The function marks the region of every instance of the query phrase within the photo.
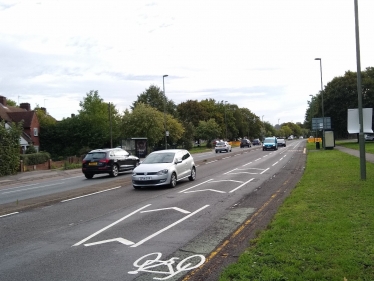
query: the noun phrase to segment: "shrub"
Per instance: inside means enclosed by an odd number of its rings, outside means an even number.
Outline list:
[[[24,154],[20,155],[20,160],[23,160],[24,165],[34,165],[41,164],[47,162],[50,158],[50,154],[47,152],[38,152],[40,153]]]

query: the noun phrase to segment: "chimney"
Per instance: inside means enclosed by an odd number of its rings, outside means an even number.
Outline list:
[[[0,102],[3,106],[7,106],[7,104],[6,97],[2,96],[0,96]]]
[[[74,118],[75,116],[75,114],[71,114],[71,118]]]
[[[39,108],[45,113],[43,114],[47,114],[46,108],[44,107]]]
[[[20,108],[22,108],[28,111],[30,111],[30,104],[28,103],[21,103],[20,106]]]

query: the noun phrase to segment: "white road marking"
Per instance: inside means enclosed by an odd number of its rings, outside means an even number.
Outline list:
[[[215,160],[213,161],[207,162],[204,164],[208,164],[213,163],[219,160]]]
[[[199,209],[183,218],[168,226],[158,231],[142,240],[135,244],[129,247],[137,247],[141,245],[147,241],[158,235],[163,232],[169,229],[183,221],[199,212],[208,207],[209,207],[209,205],[205,205],[205,206]]]
[[[186,189],[179,192],[177,193],[182,193],[188,190],[196,187],[203,184],[213,180],[214,179],[210,179],[206,181],[199,184],[198,184]]]
[[[226,193],[226,192],[213,189],[204,189],[202,190],[195,190],[184,192],[187,193],[192,193],[201,192],[210,191],[220,193]]]
[[[83,245],[86,246],[91,246],[98,245],[106,243],[114,242],[116,241],[125,245],[129,246],[134,244],[134,242],[128,240],[123,238],[113,238],[115,239],[104,240],[92,243],[88,243]]]
[[[122,186],[118,186],[118,187],[111,188],[109,189],[96,192],[89,194],[76,197],[68,199],[61,201],[61,203],[62,203],[73,200],[82,198],[93,195],[109,191],[120,188]]]
[[[12,212],[14,213],[4,214],[6,215],[1,215],[0,218],[13,215],[20,213],[18,212]]]
[[[263,172],[259,173],[262,174],[268,170],[270,169],[269,168],[265,169]]]
[[[160,211],[164,210],[173,209],[182,213],[188,214],[192,212],[190,212],[185,210],[177,207],[172,207],[168,208],[164,208],[151,210],[141,211],[141,213],[145,213],[150,212]]]
[[[138,212],[139,212],[144,209],[151,205],[152,204],[147,204],[149,205],[146,205],[125,216],[109,225],[103,228],[96,232],[84,239],[73,245],[74,246],[78,246],[82,244],[92,238],[104,231],[117,224],[122,221]]]
[[[253,180],[255,179],[253,178],[248,181],[239,186],[228,193],[231,193],[237,190],[246,184],[252,181]]]
[[[274,166],[277,164],[278,164],[279,161],[278,161],[273,164],[271,165]]]
[[[247,165],[252,164],[254,162],[250,162],[241,166],[243,166],[243,167]]]

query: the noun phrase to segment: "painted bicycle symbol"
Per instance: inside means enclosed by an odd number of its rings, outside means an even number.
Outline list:
[[[162,254],[158,252],[154,252],[156,253],[151,253],[144,256],[136,260],[133,265],[139,269],[127,272],[130,274],[136,274],[140,272],[144,272],[161,274],[168,275],[168,276],[162,278],[156,277],[152,279],[159,280],[165,280],[170,278],[174,276],[183,271],[188,271],[192,269],[196,268],[202,265],[205,261],[205,257],[202,255],[193,255],[186,258],[180,261],[176,266],[176,271],[173,266],[179,258],[173,256],[171,259],[163,261],[164,260],[160,260]],[[160,270],[163,269],[166,271],[160,271],[156,269],[158,266]]]

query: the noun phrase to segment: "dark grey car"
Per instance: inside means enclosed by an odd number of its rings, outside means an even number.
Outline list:
[[[82,171],[87,179],[91,179],[96,174],[101,174],[106,173],[113,177],[118,176],[119,172],[127,171],[132,170],[139,165],[139,158],[135,156],[130,155],[127,151],[120,148],[115,148],[111,149],[99,149],[90,151],[85,157],[82,162]]]

